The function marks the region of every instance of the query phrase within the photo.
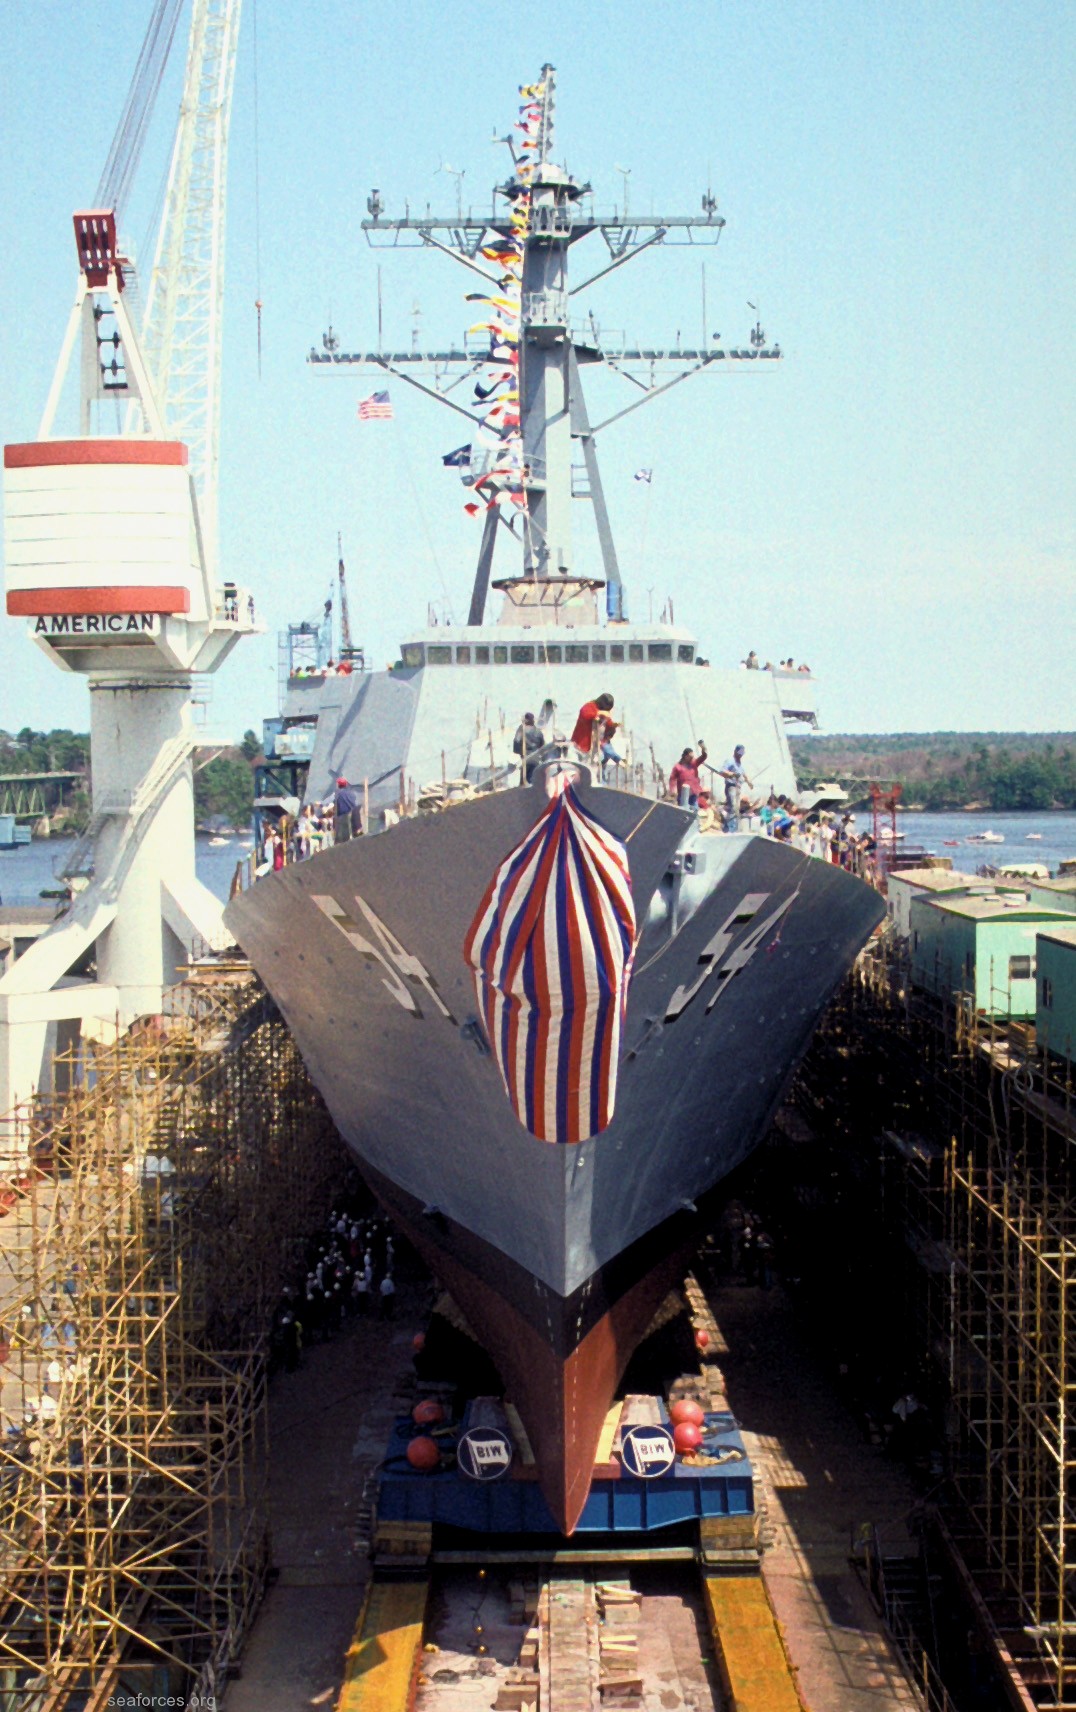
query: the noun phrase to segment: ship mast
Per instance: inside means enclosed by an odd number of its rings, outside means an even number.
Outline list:
[[[525,247],[522,287],[520,355],[520,409],[524,459],[524,483],[529,501],[524,520],[524,576],[543,578],[571,573],[572,435],[571,431],[569,302],[567,267],[574,206],[585,190],[551,159],[555,106],[555,71],[548,65],[541,70],[542,108],[534,173],[529,177],[530,219]],[[517,174],[498,190],[511,207],[527,188]],[[613,579],[620,582],[614,554]]]
[[[594,211],[591,185],[577,181],[552,159],[556,92],[556,69],[546,64],[538,81],[540,113],[530,161],[522,160],[509,136],[514,174],[495,190],[494,210],[488,215],[460,208],[454,218],[426,215],[387,219],[379,189],[370,193],[363,229],[372,248],[420,247],[444,253],[481,277],[488,290],[497,291],[498,279],[481,258],[492,240],[511,240],[513,210],[526,198],[530,207],[524,247],[520,317],[519,399],[525,505],[511,521],[497,505],[486,511],[468,619],[470,626],[483,623],[496,543],[503,527],[522,545],[522,570],[496,585],[519,593],[530,582],[536,601],[551,587],[602,586],[579,575],[572,556],[572,499],[589,497],[594,510],[610,617],[626,617],[622,582],[598,464],[596,438],[606,427],[693,374],[768,363],[781,355],[756,328],[745,348],[724,349],[708,334],[695,349],[676,342],[644,348],[602,336],[594,320],[572,327],[571,299],[654,245],[716,244],[725,222],[709,189],[703,194],[700,214],[638,217],[616,209],[611,216]],[[489,361],[489,353],[469,343],[443,350],[342,352],[331,328],[307,360],[326,368],[378,368],[415,387],[482,428],[482,416],[460,402],[461,382]],[[587,365],[605,364],[634,385],[635,398],[598,424],[590,422],[580,372]],[[594,233],[602,234],[609,257],[579,284],[568,285],[570,248]],[[573,464],[573,443],[578,443],[583,462]]]

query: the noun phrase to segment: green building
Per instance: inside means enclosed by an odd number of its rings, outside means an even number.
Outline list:
[[[1076,875],[1065,875],[1058,878],[1041,880],[1029,880],[1028,887],[1029,899],[1032,903],[1076,915]]]
[[[1037,941],[1037,968],[1038,1000],[1036,1010],[1036,1036],[1039,1046],[1070,1060],[1076,1059],[1076,922],[1068,925],[1040,929]]]
[[[998,893],[989,896],[913,897],[910,904],[912,984],[943,997],[959,991],[972,995],[973,1008],[982,1014],[1034,1018],[1037,1006],[1036,937],[1041,930],[1072,921],[1062,912],[1029,903],[1022,894]]]
[[[999,877],[988,878],[951,869],[933,868],[916,868],[892,871],[887,878],[887,906],[894,929],[902,938],[909,938],[911,933],[910,908],[912,898],[921,894],[937,897],[946,894],[956,895],[961,894],[985,895],[1003,892],[1026,897],[1026,883]]]

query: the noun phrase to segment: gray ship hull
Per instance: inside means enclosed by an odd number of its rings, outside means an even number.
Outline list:
[[[226,919],[278,1004],[342,1135],[378,1193],[452,1289],[520,1405],[554,1513],[568,1532],[585,1498],[597,1435],[618,1377],[692,1236],[697,1203],[755,1147],[830,994],[883,912],[876,893],[846,873],[769,839],[700,836],[689,812],[583,782],[579,789],[586,811],[626,842],[640,932],[623,1033],[615,1113],[603,1134],[571,1147],[537,1141],[515,1119],[480,1026],[463,941],[491,874],[539,815],[547,800],[542,784],[493,794],[345,845],[262,881],[230,904]]]

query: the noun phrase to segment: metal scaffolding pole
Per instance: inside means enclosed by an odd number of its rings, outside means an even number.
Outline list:
[[[58,1055],[55,1085],[68,1091],[29,1103],[6,1120],[33,1164],[23,1177],[0,1184],[0,1669],[5,1706],[15,1712],[102,1703],[110,1692],[219,1696],[261,1600],[270,1560],[266,1491],[268,1338],[271,1318],[305,1236],[321,1221],[347,1160],[283,1024],[248,973],[233,971],[190,981],[175,990],[171,1011],[111,1041]]]
[[[883,1222],[901,1269],[899,1310],[912,1342],[931,1365],[947,1396],[942,1524],[995,1627],[999,1654],[1025,1704],[1076,1704],[1076,1147],[1076,1067],[1022,1020],[1006,1017],[1001,1003],[979,1010],[957,981],[936,983],[944,997],[914,987],[902,942],[892,937],[870,946],[831,1008],[798,1080],[796,1105],[808,1118],[846,1125],[847,1146],[855,1146],[854,1123],[868,1101],[882,1140]]]

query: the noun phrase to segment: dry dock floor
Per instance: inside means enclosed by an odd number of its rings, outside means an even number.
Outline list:
[[[899,1712],[920,1704],[906,1680],[881,1623],[848,1559],[853,1530],[864,1521],[877,1523],[887,1554],[902,1555],[915,1549],[905,1523],[916,1496],[904,1471],[867,1443],[807,1345],[784,1292],[732,1284],[706,1294],[730,1353],[718,1356],[730,1402],[759,1476],[755,1502],[765,1505],[763,1575],[808,1712]]]
[[[903,1712],[918,1705],[848,1557],[852,1530],[865,1520],[878,1523],[888,1551],[899,1554],[913,1547],[904,1524],[916,1496],[902,1470],[866,1443],[809,1349],[784,1293],[732,1284],[709,1294],[711,1306],[731,1353],[719,1357],[729,1397],[760,1475],[759,1502],[765,1504],[763,1574],[808,1712]],[[400,1295],[395,1322],[352,1321],[335,1341],[309,1349],[301,1370],[274,1379],[272,1402],[272,1470],[273,1560],[280,1573],[261,1610],[243,1661],[243,1673],[223,1698],[223,1712],[291,1712],[336,1706],[368,1572],[357,1517],[365,1475],[379,1458],[395,1411],[391,1395],[398,1376],[409,1369],[411,1336],[426,1300],[418,1289]],[[687,1658],[697,1652],[691,1638],[679,1636],[679,1650]],[[665,1673],[649,1657],[652,1679]],[[696,1705],[708,1703],[700,1681]]]
[[[425,1317],[429,1291],[423,1286],[402,1286],[398,1294],[395,1320],[354,1319],[332,1341],[310,1347],[298,1372],[277,1374],[271,1387],[271,1498],[273,1562],[279,1573],[261,1609],[243,1658],[242,1677],[230,1685],[222,1703],[224,1712],[301,1712],[307,1708],[335,1708],[367,1578],[367,1559],[357,1520],[365,1477],[381,1457],[396,1410],[391,1396],[398,1376],[410,1370],[412,1333]]]

